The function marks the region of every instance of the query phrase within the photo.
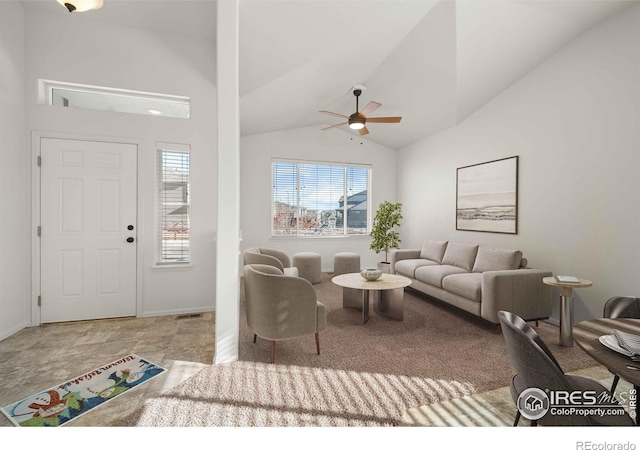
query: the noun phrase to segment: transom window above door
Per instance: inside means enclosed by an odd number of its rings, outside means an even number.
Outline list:
[[[40,79],[39,84],[39,103],[54,106],[95,110],[111,112],[127,113],[185,119],[190,119],[190,98],[181,96],[130,90],[47,80]]]

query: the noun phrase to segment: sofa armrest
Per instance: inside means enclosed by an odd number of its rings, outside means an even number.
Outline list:
[[[553,293],[552,287],[543,283],[541,279],[552,276],[552,272],[535,269],[517,269],[515,270],[489,271],[482,273],[482,284],[481,317],[495,324],[500,323],[497,314],[500,310],[509,311],[519,316],[526,321],[545,319],[551,316]]]
[[[390,253],[390,273],[395,275],[395,264],[399,261],[405,259],[419,259],[421,250],[419,249],[393,249]]]

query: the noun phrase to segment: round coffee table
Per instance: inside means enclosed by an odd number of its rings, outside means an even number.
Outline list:
[[[350,300],[347,296],[343,300],[343,307],[357,309],[362,311],[362,324],[365,324],[369,318],[369,302],[370,292],[375,296],[374,306],[374,310],[377,314],[397,320],[403,320],[404,298],[404,287],[411,285],[411,280],[405,277],[399,275],[383,273],[379,279],[374,281],[365,280],[359,273],[349,273],[336,276],[332,278],[332,282],[337,285],[347,288],[356,289],[362,291],[361,301],[356,301]]]

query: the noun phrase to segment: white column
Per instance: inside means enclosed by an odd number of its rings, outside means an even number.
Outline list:
[[[218,194],[216,274],[216,349],[215,360],[216,364],[238,360],[239,336],[239,235],[240,186],[239,182],[240,166],[239,87],[239,5],[238,0],[217,1],[217,61],[216,65],[217,79],[218,167]]]

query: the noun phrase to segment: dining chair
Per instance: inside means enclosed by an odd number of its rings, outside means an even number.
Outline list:
[[[254,333],[253,342],[255,343],[258,336],[271,342],[271,363],[275,363],[275,342],[310,335],[315,335],[316,347],[317,354],[320,354],[319,332],[324,330],[326,326],[326,308],[321,302],[317,301],[315,289],[309,281],[303,278],[284,275],[278,268],[268,265],[255,264],[245,266],[244,271],[246,319],[249,329]]]
[[[629,318],[640,319],[640,298],[632,296],[615,296],[606,301],[603,310],[603,318]],[[619,376],[614,373],[614,378],[609,392],[613,395],[619,382]]]
[[[597,396],[609,392],[607,388],[595,380],[584,377],[565,374],[552,353],[533,328],[526,323],[522,318],[508,311],[499,311],[498,315],[510,360],[517,373],[511,380],[510,389],[513,401],[517,405],[520,394],[528,388],[538,388],[546,392],[555,391],[573,392],[578,391],[595,391]],[[541,418],[531,421],[531,425],[566,426],[608,425],[612,426],[635,425],[629,414],[606,416],[592,415],[559,415],[547,414]],[[521,413],[518,409],[513,426],[517,426],[521,417]]]

